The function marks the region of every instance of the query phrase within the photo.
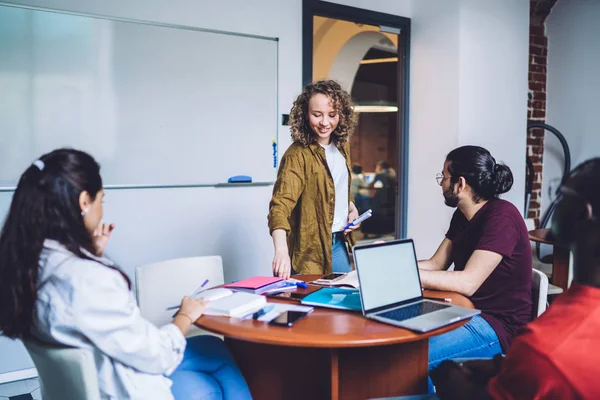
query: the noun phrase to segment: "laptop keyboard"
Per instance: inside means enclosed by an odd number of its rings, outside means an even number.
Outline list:
[[[410,306],[406,306],[392,310],[377,314],[377,316],[386,318],[391,319],[397,321],[402,321],[426,314],[446,308],[451,306],[430,302],[421,302]]]

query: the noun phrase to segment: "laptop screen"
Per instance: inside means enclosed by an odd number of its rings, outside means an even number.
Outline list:
[[[376,245],[369,245],[362,248],[358,246],[354,248],[355,263],[360,281],[360,287],[364,310],[369,310],[420,297],[422,294],[413,240],[403,240]]]

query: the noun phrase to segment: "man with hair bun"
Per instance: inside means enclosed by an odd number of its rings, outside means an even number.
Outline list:
[[[442,172],[437,175],[437,183],[441,186],[446,205],[456,208],[446,235],[436,252],[430,259],[419,261],[420,276],[423,288],[456,292],[468,297],[481,313],[464,326],[442,335],[430,339],[429,354],[429,365],[430,371],[445,359],[488,357],[507,351],[513,339],[532,318],[531,282],[532,278],[532,256],[528,232],[523,217],[514,205],[497,197],[512,188],[513,176],[509,167],[496,161],[487,149],[476,146],[464,146],[453,150],[447,155]],[[448,269],[453,264],[453,270]]]

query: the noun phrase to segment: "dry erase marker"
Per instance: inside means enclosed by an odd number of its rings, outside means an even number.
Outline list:
[[[344,227],[344,231],[350,228],[359,224],[372,216],[372,210],[370,209],[355,219],[350,223]]]

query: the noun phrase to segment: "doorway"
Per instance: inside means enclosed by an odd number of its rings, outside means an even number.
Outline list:
[[[319,79],[335,79],[351,94],[359,117],[356,130],[350,141],[353,176],[352,194],[359,211],[373,209],[373,217],[363,223],[357,239],[406,238],[406,225],[408,146],[408,90],[410,19],[316,0],[303,0],[303,85]]]

